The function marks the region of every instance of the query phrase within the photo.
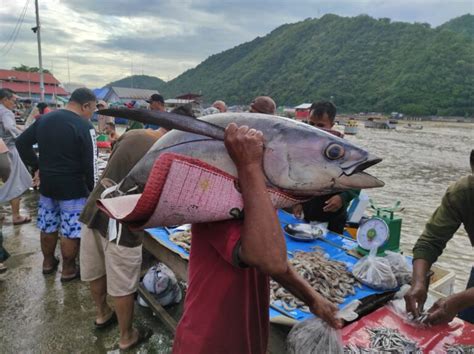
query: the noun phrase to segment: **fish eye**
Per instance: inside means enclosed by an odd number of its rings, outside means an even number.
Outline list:
[[[330,144],[326,149],[325,152],[326,157],[331,160],[336,160],[342,158],[344,155],[345,154],[344,147],[338,144],[332,143],[334,144]]]

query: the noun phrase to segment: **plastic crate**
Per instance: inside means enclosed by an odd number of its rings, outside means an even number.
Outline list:
[[[455,276],[455,272],[446,270],[437,266],[432,266],[432,270],[434,273],[430,280],[429,292],[437,298],[442,298],[450,295],[454,292]]]

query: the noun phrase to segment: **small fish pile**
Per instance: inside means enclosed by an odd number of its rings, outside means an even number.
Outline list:
[[[169,238],[172,242],[186,250],[186,252],[190,253],[191,243],[191,230],[186,230],[174,233],[173,233],[169,235]]]
[[[409,320],[413,322],[421,325],[425,325],[425,321],[426,321],[429,315],[428,311],[424,311],[417,317],[416,317],[411,313],[410,312],[407,316]]]
[[[444,348],[445,349],[447,354],[474,354],[474,347],[473,345],[453,344],[446,344],[445,343]]]
[[[314,252],[307,252],[299,251],[293,252],[293,258],[289,261],[295,269],[303,278],[307,280],[314,289],[328,300],[335,303],[343,303],[346,296],[355,294],[354,286],[362,286],[352,275],[347,269],[345,263],[328,259],[324,252],[317,246]],[[276,282],[272,280],[270,285],[271,297],[271,301],[282,307],[287,311],[298,309],[304,312],[310,312],[309,309],[303,302],[296,298],[284,288]]]
[[[391,328],[382,327],[370,329],[368,327],[366,330],[370,335],[370,343],[369,348],[365,348],[352,344],[350,344],[344,347],[344,354],[364,354],[387,353],[422,354],[422,350],[418,348],[417,343],[408,339],[397,330]]]

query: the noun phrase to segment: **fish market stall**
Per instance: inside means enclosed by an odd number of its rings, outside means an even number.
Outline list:
[[[294,239],[285,232],[289,259],[298,261],[310,256],[312,263],[320,263],[333,270],[321,274],[323,278],[328,276],[328,281],[319,291],[338,304],[341,309],[355,298],[361,301],[358,312],[361,317],[374,311],[383,306],[394,297],[395,291],[376,290],[360,283],[352,277],[350,272],[358,259],[353,253],[358,244],[354,239],[329,232],[324,239],[302,242]],[[187,267],[191,236],[189,227],[184,226],[176,228],[159,228],[147,229],[143,247],[156,258],[172,269],[180,280],[187,281]],[[284,294],[285,290],[272,281],[272,297],[270,312],[271,329],[270,330],[269,349],[271,353],[280,353],[285,352],[285,339],[292,325],[298,322],[314,316],[310,313],[289,294]],[[158,304],[149,304],[156,314],[172,329],[179,319],[180,311],[173,310],[174,317],[170,320],[170,314]],[[283,229],[287,225],[299,221],[289,214],[280,210],[279,217]],[[149,297],[144,288],[140,287],[139,292],[145,300]],[[338,283],[339,287],[331,287],[328,283]],[[336,281],[335,274],[340,274]]]

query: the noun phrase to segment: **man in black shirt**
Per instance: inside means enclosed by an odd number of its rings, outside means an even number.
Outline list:
[[[97,153],[95,131],[93,125],[89,121],[96,107],[96,98],[92,91],[81,87],[73,92],[69,101],[65,108],[46,114],[21,134],[16,142],[17,148],[23,161],[34,169],[39,170],[40,184],[40,197],[38,215],[38,226],[41,231],[41,246],[44,258],[43,265],[43,274],[53,273],[57,268],[59,261],[54,255],[59,232],[61,236],[61,250],[63,262],[61,281],[65,282],[79,277],[79,271],[76,265],[76,258],[79,248],[81,226],[78,219],[88,196],[98,178],[96,159]],[[39,151],[39,160],[34,152],[33,147],[37,142]]]

